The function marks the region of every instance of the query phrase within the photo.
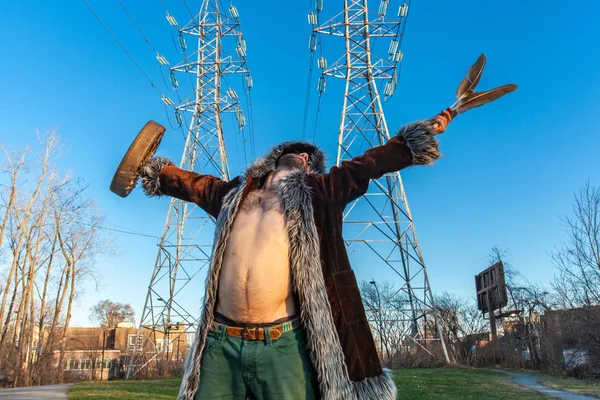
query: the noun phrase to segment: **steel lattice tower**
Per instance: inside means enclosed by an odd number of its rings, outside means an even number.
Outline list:
[[[436,353],[449,361],[433,296],[400,173],[396,172],[373,181],[367,194],[348,206],[345,212],[344,229],[347,248],[354,267],[369,269],[377,262],[396,273],[400,282],[392,298],[380,299],[368,309],[369,319],[375,330],[378,324],[398,323],[401,331],[400,342],[408,348],[417,346],[432,354]],[[397,9],[398,19],[388,17],[388,11],[391,7],[391,0],[380,0],[378,11],[370,11],[366,0],[344,0],[344,10],[323,23],[323,0],[316,0],[314,8],[309,15],[309,22],[313,27],[309,46],[313,55],[320,46],[324,35],[338,36],[345,40],[345,53],[328,67],[324,56],[319,57],[318,65],[322,72],[318,85],[319,93],[324,93],[327,76],[345,79],[345,89],[339,134],[336,164],[361,154],[368,148],[384,144],[390,137],[382,106],[380,90],[387,98],[394,94],[398,81],[398,64],[402,60],[401,43],[408,13],[409,4],[400,4]],[[373,51],[375,42],[388,53],[384,59]],[[431,345],[438,342],[437,350]]]
[[[190,75],[193,92],[175,107],[175,117],[179,123],[189,124],[179,168],[213,175],[225,180],[230,179],[224,132],[224,119],[227,113],[233,114],[240,129],[246,124],[235,89],[228,84],[227,75],[241,74],[244,90],[247,94],[253,83],[245,60],[246,46],[239,23],[237,9],[232,5],[226,10],[221,9],[221,0],[203,0],[199,14],[179,31],[179,43],[186,58],[170,69],[171,82],[175,87],[179,84],[177,78],[188,79],[185,75]],[[199,319],[201,302],[199,298],[201,280],[199,274],[209,266],[212,249],[213,219],[193,204],[172,198],[163,231],[142,314],[127,373],[128,379],[147,367],[165,370],[173,359],[180,361],[186,356],[189,339],[193,338]],[[186,53],[186,38],[198,45],[194,53]],[[169,104],[170,99],[163,97],[163,101]]]

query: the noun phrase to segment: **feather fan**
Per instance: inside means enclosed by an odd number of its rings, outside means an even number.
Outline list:
[[[478,107],[493,101],[517,89],[517,86],[513,84],[506,85],[482,92],[475,92],[475,88],[479,84],[487,59],[483,53],[469,69],[465,77],[460,83],[456,92],[457,100],[450,108],[452,112],[452,117],[465,112],[470,109]]]
[[[469,91],[473,91],[478,84],[481,78],[484,68],[486,64],[486,58],[484,54],[481,54],[477,61],[472,65],[468,71],[466,76],[460,83],[457,90],[456,94],[456,98],[460,98],[464,94]]]
[[[464,95],[462,95],[452,108],[459,114],[463,113],[470,109],[478,107],[498,99],[503,96],[517,89],[517,86],[513,84],[509,84],[497,88],[482,92],[474,92],[471,90],[467,91]]]
[[[448,109],[452,118],[473,108],[479,107],[495,100],[507,94],[516,90],[517,86],[513,84],[504,85],[493,89],[481,92],[475,92],[475,88],[479,83],[487,60],[485,55],[481,54],[477,60],[469,69],[457,88],[456,94],[457,100]],[[433,127],[437,127],[437,122]]]

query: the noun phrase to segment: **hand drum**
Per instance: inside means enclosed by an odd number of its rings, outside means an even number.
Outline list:
[[[153,121],[149,121],[141,130],[130,146],[119,165],[114,175],[110,186],[110,190],[121,197],[127,197],[136,185],[138,178],[138,174],[141,168],[155,153],[161,141],[166,129],[165,127]]]

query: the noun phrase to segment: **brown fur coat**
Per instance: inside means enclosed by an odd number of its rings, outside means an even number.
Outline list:
[[[440,154],[431,123],[427,121],[408,124],[385,144],[368,150],[362,155],[332,168],[325,174],[323,153],[311,144],[298,142],[287,142],[273,149],[266,157],[258,159],[243,175],[227,182],[212,176],[181,170],[163,158],[154,158],[142,169],[141,176],[144,189],[148,195],[169,195],[197,204],[217,220],[212,260],[206,283],[205,301],[195,342],[189,354],[178,399],[192,400],[199,382],[202,353],[209,327],[213,319],[220,271],[227,239],[239,206],[249,192],[261,185],[268,174],[273,171],[278,157],[291,149],[309,153],[309,173],[298,169],[277,183],[277,187],[283,206],[290,245],[290,260],[294,289],[300,302],[301,322],[307,334],[309,356],[318,375],[322,399],[364,399],[389,400],[396,399],[397,391],[390,373],[382,369],[362,302],[356,279],[348,258],[342,232],[344,207],[352,201],[366,193],[370,180],[412,165],[431,164]]]

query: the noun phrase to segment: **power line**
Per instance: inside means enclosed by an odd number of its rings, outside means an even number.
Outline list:
[[[193,13],[191,11],[188,5],[186,0],[183,0],[183,2],[191,18],[194,19],[195,17]]]
[[[314,58],[314,50],[310,49],[309,69],[307,86],[306,93],[305,107],[304,112],[302,132],[302,140],[304,140],[306,133],[306,128],[308,117],[310,102],[311,89],[313,72]],[[312,0],[309,0],[309,8],[312,13],[313,5]],[[313,32],[314,35],[314,29]]]
[[[121,0],[117,0],[121,7],[142,36],[144,40],[154,51],[159,62],[161,75],[165,87],[169,87],[165,78],[163,71],[163,63],[159,60],[163,59],[165,63],[167,62],[157,49],[152,43],[148,37],[144,32],[141,27],[136,21],[131,13],[130,13]],[[176,93],[179,103],[181,103],[181,98],[178,91],[177,86],[173,83],[173,89]],[[169,117],[168,119],[171,126],[173,127]],[[161,0],[161,5],[165,6],[164,5]],[[165,9],[168,15],[170,15],[166,9]]]
[[[256,158],[255,134],[254,125],[253,108],[252,97],[250,88],[247,88],[246,93],[247,102],[248,108],[248,114],[250,122],[250,136],[252,155],[253,158]]]
[[[79,221],[72,220],[74,221],[69,221],[71,222],[83,225],[110,231],[127,234],[136,236],[154,238],[154,239],[158,239],[160,240],[161,238],[157,236],[145,234],[133,231],[127,231],[119,229],[111,228],[103,226],[89,224]]]
[[[65,218],[61,216],[60,221],[62,221],[100,229],[137,236],[144,237],[148,237],[158,239],[160,240],[161,238],[157,236],[145,234],[130,230],[124,230],[127,228],[120,229],[112,228],[104,226],[97,224],[92,224],[84,222],[79,219],[73,219]],[[42,216],[42,212],[36,211],[34,210],[30,213],[39,217]],[[42,226],[51,226],[51,224],[46,224],[46,223]]]
[[[321,108],[321,100],[323,96],[324,90],[319,92],[319,96],[317,106],[317,110],[315,118],[315,123],[313,135],[313,145],[316,141],[316,136],[318,129],[319,120]],[[317,35],[319,40],[317,41],[321,59],[324,59],[323,53],[322,38],[320,30]],[[325,80],[325,68],[323,68],[321,77]],[[320,24],[320,15],[317,15],[317,24]]]
[[[304,113],[302,132],[302,139],[304,140],[306,132],[306,128],[310,103],[310,98],[312,81],[313,69],[314,57],[314,53],[312,50],[309,65],[309,70],[307,86],[306,93],[306,97]]]
[[[117,0],[120,5],[125,12],[133,23],[140,33],[144,38],[146,42],[150,45],[157,55],[159,54],[159,53],[152,43],[150,41],[141,28],[137,23],[131,14],[124,5],[121,0]]]
[[[151,47],[158,57],[160,54],[157,49],[150,40],[136,21],[133,16],[124,5],[121,0],[117,0],[123,9],[144,39],[145,42]],[[177,121],[178,126],[174,126],[167,108],[165,103],[165,112],[169,125],[174,130],[180,129],[184,142],[186,139],[186,133],[181,122]],[[177,86],[173,83],[173,90],[174,90],[178,100],[178,104],[182,104],[181,96]],[[163,64],[159,62],[161,75],[164,84],[167,88],[169,86],[165,79],[163,71]],[[160,4],[168,15],[170,15],[163,2],[159,0]],[[188,124],[186,114],[184,112],[182,118],[187,127]],[[184,58],[187,63],[187,54],[184,46],[183,50]],[[189,74],[191,83],[193,86],[193,82]],[[176,113],[179,112],[175,107]],[[177,46],[174,44],[177,51]]]
[[[302,137],[305,137],[306,126],[308,117],[308,112],[310,99],[309,99],[311,91],[310,87],[313,73],[315,52],[318,48],[320,57],[319,59],[319,63],[324,60],[323,51],[322,38],[321,31],[313,29],[313,35],[315,39],[315,49],[311,48],[311,53],[309,71],[309,79],[306,96],[305,111],[303,129]],[[321,107],[321,101],[324,91],[324,86],[322,89],[319,81],[319,92],[313,134],[312,142],[315,143],[317,134]],[[326,66],[319,64],[321,71],[321,78],[319,79],[325,80],[325,74]],[[316,26],[320,26],[320,12],[317,12],[316,17]],[[314,8],[312,0],[309,1],[311,12]]]
[[[165,100],[168,99],[153,81],[145,71],[127,50],[123,45],[89,4],[86,0],[81,0],[83,2],[111,36],[145,77],[150,83],[153,88],[161,95],[161,99],[163,100],[166,116],[172,129],[176,130],[178,127],[174,127],[171,121]],[[153,48],[157,55],[159,54],[154,46],[147,37],[120,0],[118,0],[122,7],[144,38],[147,43]],[[163,82],[168,88],[161,67],[160,69]],[[176,87],[175,89],[179,102],[182,102]],[[180,123],[179,127],[181,127]]]
[[[81,0],[88,8],[97,19],[120,47],[146,78],[148,80],[152,87],[156,89],[162,97],[165,97],[161,91],[144,70],[128,51],[103,21],[100,17],[89,4],[86,0]]]
[[[312,140],[313,144],[316,142],[316,135],[318,130],[319,118],[320,113],[321,109],[321,107],[322,91],[319,95],[317,105],[317,109],[315,123],[314,127],[313,138]]]

